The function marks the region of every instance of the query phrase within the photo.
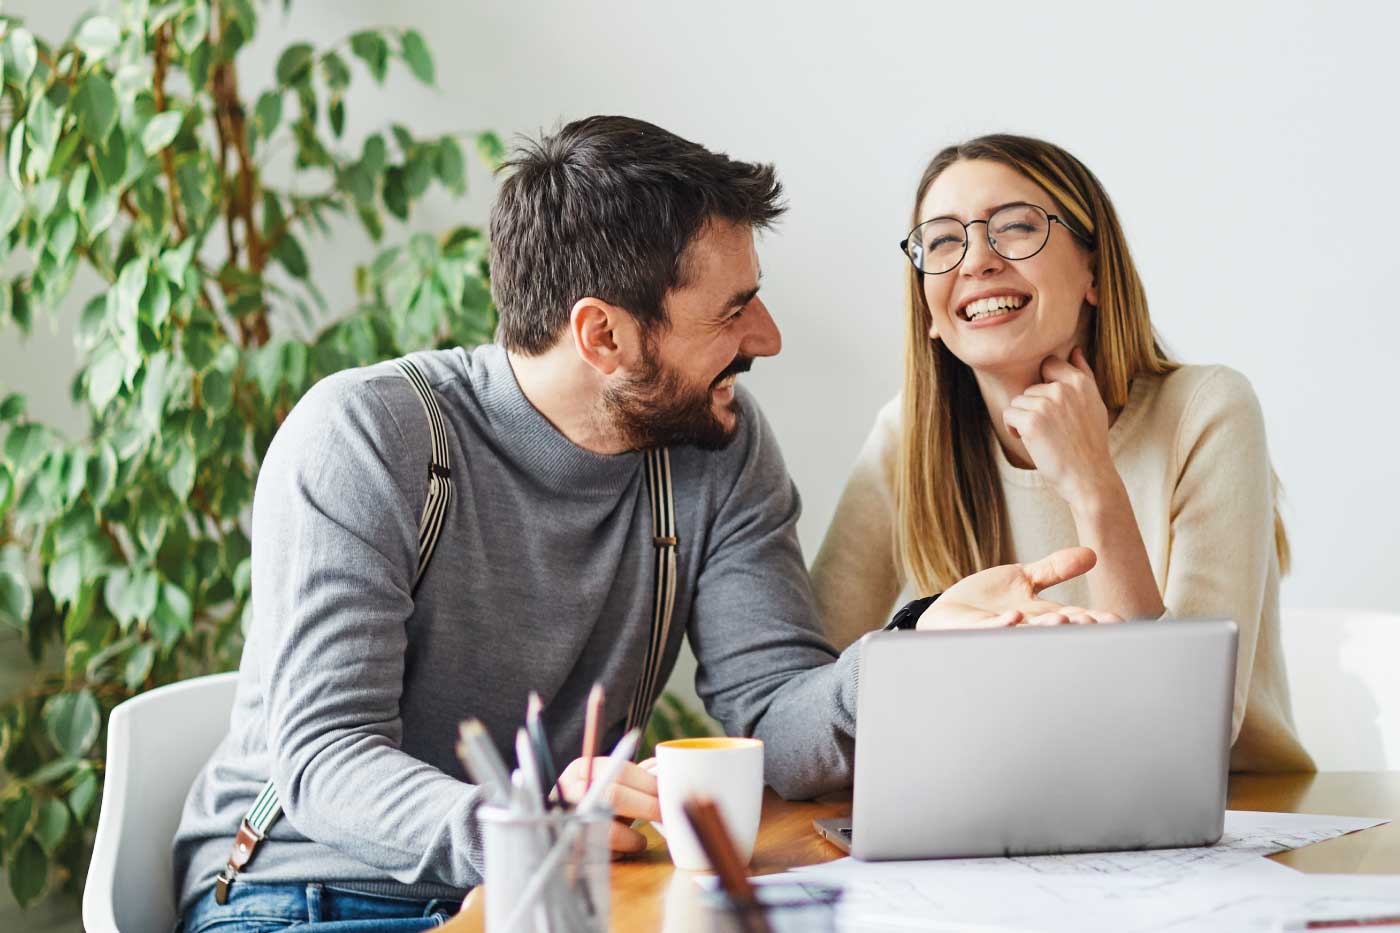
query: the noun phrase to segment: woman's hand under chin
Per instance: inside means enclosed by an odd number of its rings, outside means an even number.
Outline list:
[[[1108,441],[1109,415],[1083,350],[1074,348],[1068,362],[1053,356],[1042,362],[1041,374],[1045,381],[1031,386],[1012,400],[1002,414],[1005,427],[1022,441],[1037,470],[1074,511],[1088,507],[1104,494],[1122,485],[1110,455]]]

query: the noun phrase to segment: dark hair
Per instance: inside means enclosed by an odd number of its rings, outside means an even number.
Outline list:
[[[498,338],[506,349],[534,356],[554,346],[575,302],[589,295],[628,310],[648,332],[669,323],[662,301],[667,292],[687,284],[686,249],[708,220],[716,218],[764,229],[786,210],[773,166],[733,160],[646,122],[621,116],[595,116],[570,123],[552,135],[525,142],[503,168],[510,170],[491,212],[491,284],[500,319]]]

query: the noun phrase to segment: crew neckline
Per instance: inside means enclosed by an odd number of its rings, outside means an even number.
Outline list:
[[[468,356],[467,379],[493,429],[496,441],[504,454],[540,483],[551,489],[570,492],[621,493],[628,487],[639,471],[643,457],[636,451],[612,455],[599,454],[580,447],[565,436],[526,398],[519,385],[505,349],[496,343],[475,348]]]

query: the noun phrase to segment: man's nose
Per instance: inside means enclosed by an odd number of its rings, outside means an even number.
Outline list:
[[[781,334],[766,306],[761,299],[755,296],[746,315],[751,321],[749,329],[740,345],[740,353],[750,357],[769,357],[777,355],[781,351],[782,341]]]
[[[991,272],[1000,271],[1004,266],[1005,260],[991,248],[985,221],[971,223],[967,230],[968,246],[960,268],[962,274],[974,277],[980,277]]]

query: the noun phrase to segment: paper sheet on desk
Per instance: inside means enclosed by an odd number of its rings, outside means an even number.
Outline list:
[[[1261,857],[1389,822],[1384,819],[1231,811],[1226,816],[1225,833],[1218,845],[1202,848],[1027,857],[889,862],[863,862],[845,858],[760,880],[834,882],[846,890],[838,918],[841,933],[873,933],[880,930],[917,930],[999,933],[1127,933],[1203,931],[1225,933],[1275,929],[1283,917],[1390,910],[1392,894],[1400,907],[1400,879],[1388,876],[1308,876]]]
[[[1227,811],[1222,839],[1215,846],[1190,848],[1001,858],[950,859],[896,862],[861,862],[848,858],[804,868],[795,871],[883,871],[887,865],[938,873],[969,870],[1010,875],[1033,875],[1037,874],[1107,876],[1130,875],[1163,883],[1246,862],[1258,857],[1297,848],[1389,822],[1383,818],[1373,818],[1245,811]]]
[[[757,883],[802,880],[842,883],[845,891],[837,916],[838,933],[871,933],[906,930],[958,933],[1275,933],[1286,919],[1389,914],[1400,910],[1400,876],[1356,876],[1304,875],[1256,855],[1251,861],[1181,879],[1163,888],[1134,875],[1021,875],[965,870],[937,875],[915,872],[846,875],[794,872],[755,879]]]

